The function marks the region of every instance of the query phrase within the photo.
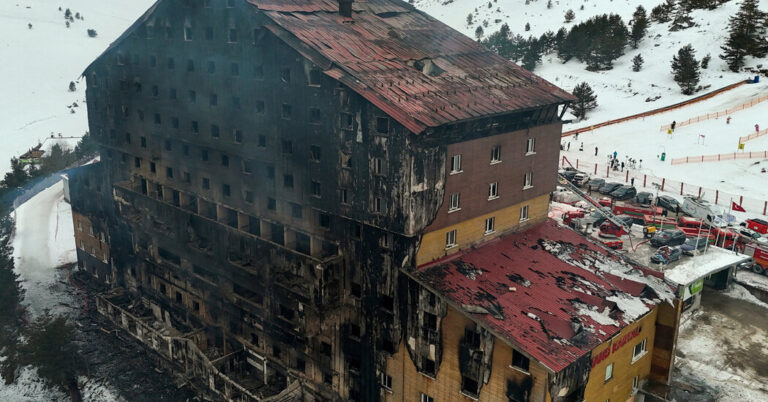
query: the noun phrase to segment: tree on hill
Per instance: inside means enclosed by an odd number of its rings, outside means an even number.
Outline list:
[[[563,41],[558,44],[558,55],[565,63],[573,57],[587,64],[587,70],[594,71],[612,69],[612,61],[624,54],[624,50],[629,38],[629,31],[619,15],[603,15],[595,16],[574,26]]]
[[[649,23],[645,9],[640,5],[633,14],[632,23],[632,27],[630,35],[630,41],[632,48],[637,49],[639,43],[645,35],[647,31]]]
[[[675,4],[674,0],[667,0],[666,2],[658,5],[653,8],[650,15],[650,20],[660,23],[665,23],[670,21],[671,15],[675,8]]]
[[[51,384],[60,387],[68,393],[72,401],[78,402],[82,400],[77,380],[78,375],[85,371],[85,364],[78,352],[77,347],[74,342],[74,327],[68,323],[65,317],[45,314],[30,324],[26,332],[26,342],[19,346],[20,363],[27,365],[31,365],[37,368],[38,375]]]
[[[689,95],[694,93],[699,83],[700,69],[698,60],[695,57],[695,52],[691,45],[689,44],[678,50],[677,56],[673,56],[672,66],[673,78],[681,88],[683,94]]]
[[[724,60],[732,71],[737,72],[744,64],[745,56],[764,57],[768,51],[768,46],[765,41],[766,25],[766,14],[758,9],[757,0],[743,0],[736,15],[729,19],[729,36],[724,46],[721,47],[723,54],[719,57]]]
[[[478,25],[475,31],[475,35],[477,40],[480,41],[484,35],[484,31],[482,26]]]
[[[571,113],[580,120],[583,120],[586,116],[587,112],[596,108],[597,107],[596,96],[590,86],[585,82],[581,83],[576,85],[572,93],[572,94],[577,100],[571,104]]]
[[[571,9],[568,9],[564,15],[564,18],[566,23],[569,23],[573,21],[575,17],[575,14],[573,10]]]
[[[28,174],[20,160],[15,157],[11,159],[11,170],[6,173],[2,183],[6,188],[11,189],[18,187],[26,183],[29,178]]]
[[[523,53],[521,66],[529,71],[533,71],[535,68],[537,63],[541,62],[541,43],[536,39],[531,37],[526,41],[527,45]]]
[[[644,62],[644,60],[640,54],[637,54],[632,60],[633,65],[632,70],[635,72],[639,72],[642,68],[642,66]]]
[[[21,303],[24,292],[19,280],[19,276],[14,271],[14,262],[12,254],[13,250],[11,246],[11,234],[14,228],[13,221],[7,210],[0,205],[0,307],[0,353],[5,357],[0,363],[0,373],[6,385],[15,382],[15,376],[18,365],[18,346],[21,327],[23,323],[24,309]],[[8,188],[2,187],[3,192]]]

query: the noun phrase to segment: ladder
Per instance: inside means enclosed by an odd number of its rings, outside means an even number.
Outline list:
[[[563,186],[567,188],[586,202],[596,207],[596,211],[605,217],[609,221],[618,226],[623,228],[629,234],[631,228],[621,222],[612,211],[605,211],[603,206],[593,199],[579,188],[566,179],[562,174],[558,173],[558,182]]]

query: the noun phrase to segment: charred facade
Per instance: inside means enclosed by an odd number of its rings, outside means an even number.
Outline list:
[[[547,219],[540,207],[554,186],[562,111],[570,96],[398,0],[350,1],[160,0],[86,70],[90,131],[101,145],[101,161],[69,179],[81,266],[113,289],[99,297],[99,310],[197,380],[200,389],[228,400],[377,400],[385,398],[387,358],[404,346],[420,372],[437,376],[444,347],[460,351],[466,384],[479,392],[490,376],[494,337],[483,327],[472,328],[457,345],[443,345],[442,322],[448,308],[445,300],[406,274],[424,263]],[[462,154],[467,167],[472,155],[483,155],[485,173],[459,172]],[[445,239],[451,227],[479,219],[487,221],[485,230],[454,230],[452,243]],[[462,187],[467,201],[460,215],[454,213],[452,194]],[[495,217],[489,231],[487,215],[515,210],[512,224]],[[531,385],[524,381],[508,385],[511,394],[526,395]]]

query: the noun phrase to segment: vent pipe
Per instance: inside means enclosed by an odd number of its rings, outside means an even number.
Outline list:
[[[352,16],[352,4],[354,0],[338,0],[339,6],[339,13],[342,17],[351,18]]]

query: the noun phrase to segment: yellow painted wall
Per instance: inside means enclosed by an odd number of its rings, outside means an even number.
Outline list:
[[[470,218],[458,224],[446,227],[423,235],[416,259],[417,266],[421,265],[454,253],[460,250],[490,239],[511,231],[517,231],[523,228],[542,221],[547,218],[549,195],[547,194],[488,214]],[[446,233],[455,229],[457,230],[456,239],[457,246],[446,250]],[[485,235],[485,220],[490,217],[495,217],[495,233]],[[520,209],[528,204],[528,221],[520,222]]]
[[[405,347],[405,342],[401,342],[397,353],[387,359],[386,372],[392,379],[392,391],[384,391],[384,401],[389,402],[399,401],[418,402],[422,393],[433,397],[435,401],[446,402],[455,401],[470,402],[476,399],[461,394],[461,376],[459,368],[459,344],[466,327],[474,327],[475,323],[461,313],[449,306],[446,315],[442,321],[442,338],[443,356],[435,380],[418,372]],[[510,367],[513,349],[508,345],[497,338],[494,342],[491,377],[488,383],[483,385],[477,401],[506,401],[507,379],[519,384],[523,378],[528,375]],[[546,388],[547,374],[545,370],[531,359],[530,372],[533,382],[530,401],[548,401]]]
[[[650,372],[655,334],[655,327],[658,308],[654,308],[641,319],[625,328],[609,341],[598,347],[592,353],[593,359],[607,348],[611,348],[614,343],[619,341],[624,335],[633,332],[637,327],[641,327],[640,334],[617,350],[612,352],[607,358],[593,367],[585,390],[585,400],[602,402],[609,399],[613,402],[634,400],[632,389],[633,377],[638,376],[640,381],[647,379]],[[646,339],[646,354],[632,362],[634,347],[644,339]],[[606,382],[605,377],[606,368],[610,363],[614,363],[613,377]]]

